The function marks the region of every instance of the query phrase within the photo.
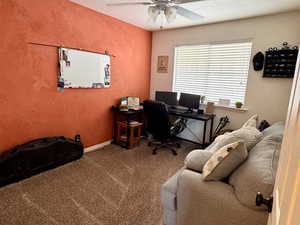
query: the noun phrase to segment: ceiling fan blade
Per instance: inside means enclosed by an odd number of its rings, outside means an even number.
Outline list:
[[[118,6],[133,5],[153,5],[153,3],[147,2],[124,2],[122,3],[109,3],[105,5],[110,6]]]
[[[178,14],[191,20],[200,20],[204,18],[204,17],[196,13],[192,12],[192,11],[179,6],[175,6],[177,10],[177,14]]]
[[[206,1],[204,0],[175,0],[175,4],[182,4],[194,2]]]

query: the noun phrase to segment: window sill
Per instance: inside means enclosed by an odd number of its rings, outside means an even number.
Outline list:
[[[247,112],[248,110],[249,109],[244,107],[240,108],[237,108],[233,106],[227,106],[219,105],[215,104],[214,107],[218,109],[228,110],[228,111],[243,112]],[[206,107],[206,104],[202,104],[202,105]]]
[[[248,108],[243,108],[245,107],[240,108],[232,107],[234,106],[229,106],[215,105],[216,108],[218,108],[231,111],[242,112],[247,112],[248,110]]]

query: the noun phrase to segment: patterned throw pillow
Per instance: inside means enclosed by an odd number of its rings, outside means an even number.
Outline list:
[[[202,173],[204,181],[218,181],[223,179],[227,177],[243,162],[244,162],[248,155],[248,152],[244,142],[243,141],[239,141],[227,145],[221,148],[214,153],[206,163],[203,168],[203,173]]]

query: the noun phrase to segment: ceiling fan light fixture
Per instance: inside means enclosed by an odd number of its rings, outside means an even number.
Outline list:
[[[148,22],[152,22],[154,25],[156,22],[158,17],[161,16],[161,29],[165,23],[165,22],[170,23],[174,22],[176,19],[177,15],[181,15],[180,16],[188,19],[191,20],[199,21],[199,20],[203,19],[203,17],[197,13],[185,8],[185,7],[180,6],[187,3],[205,1],[207,0],[148,0],[144,2],[138,2],[134,1],[134,2],[128,0],[128,2],[124,2],[107,4],[107,5],[112,6],[125,6],[127,5],[148,6],[148,15],[149,17]]]
[[[148,10],[148,14],[151,20],[155,23],[157,18],[158,17],[160,13],[160,9],[156,6],[149,6]]]
[[[166,7],[164,11],[165,16],[168,23],[169,23],[173,22],[176,18],[177,10],[175,6],[168,6],[170,7]]]

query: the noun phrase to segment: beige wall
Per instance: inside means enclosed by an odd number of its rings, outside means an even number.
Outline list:
[[[253,44],[252,55],[254,55],[259,51],[263,52],[270,47],[278,47],[285,41],[297,46],[300,42],[300,11],[275,15],[235,21],[171,30],[153,32],[151,85],[151,97],[153,98],[156,90],[172,90],[174,46],[189,44],[198,44],[219,41],[226,41],[252,39]],[[272,123],[281,120],[285,120],[289,97],[292,83],[292,79],[284,79],[262,78],[262,72],[257,72],[253,70],[252,61],[251,64],[249,74],[245,104],[249,110],[245,112],[230,111],[225,109],[216,109],[217,117],[228,115],[231,121],[230,127],[234,129],[239,127],[250,115],[258,113],[261,119],[266,119]],[[157,55],[168,55],[170,58],[168,74],[160,74],[156,72],[157,66]]]

